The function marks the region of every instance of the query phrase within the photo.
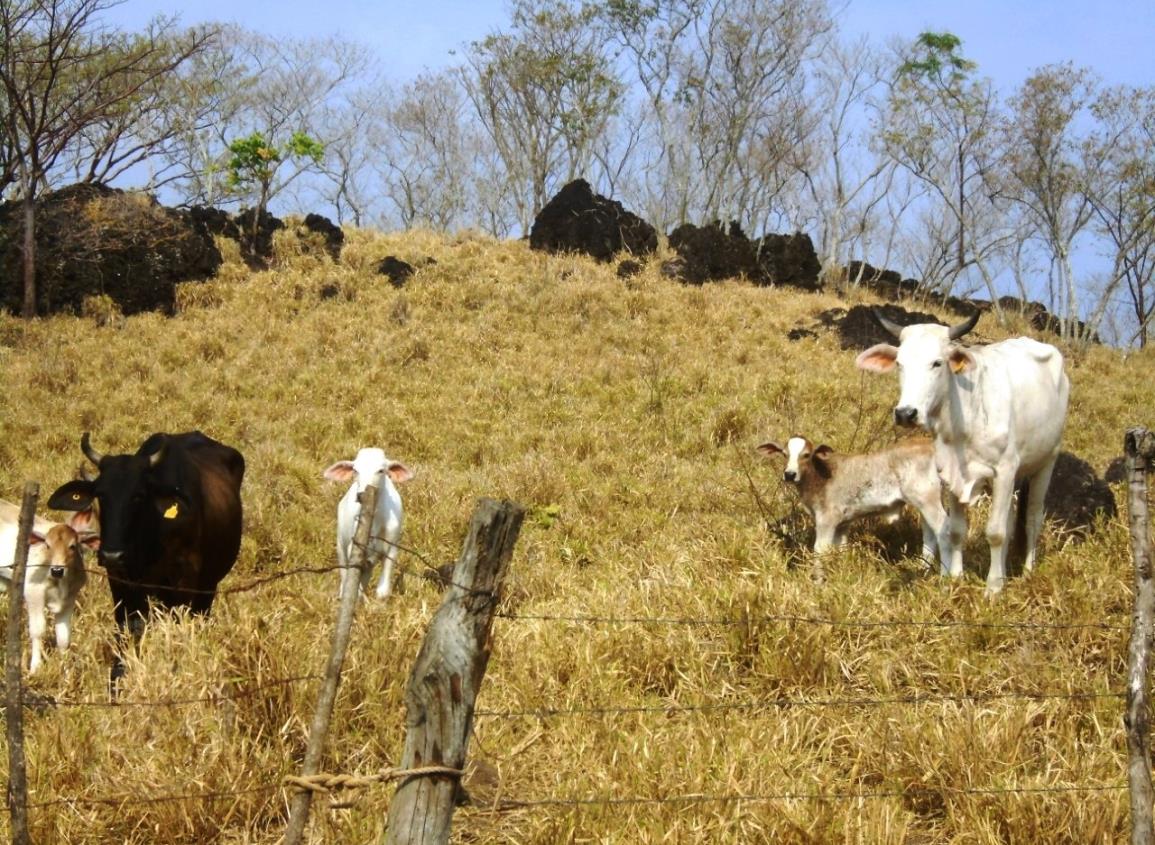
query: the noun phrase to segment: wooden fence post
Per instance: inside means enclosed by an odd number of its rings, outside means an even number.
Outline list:
[[[28,827],[26,762],[24,753],[22,675],[23,668],[22,645],[22,626],[24,582],[29,544],[29,536],[34,524],[39,485],[30,481],[25,484],[19,519],[12,582],[9,588],[5,670],[6,696],[6,735],[8,746],[8,776],[7,799],[13,845],[30,845],[31,840]]]
[[[351,571],[342,571],[340,575],[344,588],[342,592],[328,661],[309,735],[309,740],[301,771],[302,778],[316,775],[319,770],[353,623],[356,607],[361,595],[360,574],[369,563],[367,551],[370,540],[378,493],[379,475],[359,495],[361,511],[353,541],[353,550],[349,562]],[[284,845],[295,845],[300,842],[307,822],[313,794],[311,790],[301,788],[292,799],[289,821],[283,841]]]
[[[1152,807],[1153,797],[1149,751],[1150,730],[1148,696],[1149,653],[1155,624],[1155,586],[1152,576],[1147,500],[1147,476],[1155,455],[1155,435],[1143,428],[1133,428],[1126,432],[1124,446],[1129,472],[1129,514],[1135,573],[1135,600],[1129,654],[1129,679],[1126,697],[1127,708],[1125,717],[1129,755],[1128,767],[1132,824],[1131,845],[1153,845],[1155,838],[1152,821]]]
[[[432,621],[411,672],[405,696],[407,711],[407,735],[399,768],[407,770],[428,766],[443,766],[460,771],[464,768],[476,697],[487,667],[491,649],[490,632],[506,572],[524,515],[523,507],[511,502],[481,499],[472,517],[469,533],[446,594]],[[386,845],[440,845],[448,842],[461,777],[442,773],[411,776],[401,780],[390,803],[387,828],[381,841]]]

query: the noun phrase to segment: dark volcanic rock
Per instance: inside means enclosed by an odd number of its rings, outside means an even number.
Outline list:
[[[560,192],[551,199],[536,217],[530,232],[530,245],[532,249],[556,253],[574,252],[587,254],[600,261],[609,261],[618,252],[624,249],[636,255],[652,253],[657,249],[657,233],[650,224],[625,209],[620,203],[595,194],[585,179],[577,179],[564,186]]]
[[[766,277],[771,283],[779,285],[788,285],[808,290],[820,290],[819,276],[821,265],[809,235],[798,232],[793,235],[769,234],[761,239],[758,249],[758,260]]]
[[[319,214],[311,213],[305,216],[303,225],[306,230],[322,236],[327,253],[334,262],[338,262],[343,244],[344,236],[342,229],[327,218]]]
[[[841,320],[836,323],[842,349],[865,349],[878,343],[894,343],[895,339],[880,326],[871,313],[872,306],[856,305],[849,309]],[[908,311],[899,306],[891,304],[874,306],[888,319],[902,326],[921,323],[931,323],[946,324],[933,314],[915,311]]]
[[[153,309],[171,313],[175,303],[175,287],[178,283],[211,277],[223,260],[208,230],[194,212],[164,208],[148,195],[127,192],[97,184],[77,184],[43,196],[38,203],[36,264],[39,314],[69,311],[80,313],[85,296],[106,295],[125,315]],[[19,203],[0,203],[0,294],[5,307],[18,312],[22,299],[22,221]]]
[[[684,223],[669,234],[669,243],[683,261],[679,277],[684,281],[693,284],[740,277],[759,285],[788,285],[808,290],[818,290],[821,266],[809,236],[802,233],[791,235],[769,234],[758,240],[748,238],[737,222],[731,221],[727,229],[719,220],[702,227]]]
[[[1113,518],[1117,512],[1116,501],[1107,481],[1099,478],[1089,463],[1068,452],[1060,452],[1045,500],[1046,518],[1068,531],[1084,536],[1094,524],[1097,518]]]
[[[642,270],[642,266],[639,262],[632,260],[624,260],[618,264],[616,273],[618,277],[623,279],[630,278],[639,274]]]
[[[376,269],[378,274],[386,276],[393,287],[402,288],[416,270],[412,265],[394,256],[387,256],[379,262]]]
[[[668,239],[670,247],[675,250],[682,261],[680,279],[691,284],[701,284],[710,281],[742,277],[757,282],[763,281],[763,272],[758,262],[755,247],[736,222],[731,222],[727,231],[719,220],[708,225],[700,227],[685,223],[671,232]]]

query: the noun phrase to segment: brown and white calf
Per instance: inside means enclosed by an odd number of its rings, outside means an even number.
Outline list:
[[[816,532],[814,551],[820,552],[845,543],[847,529],[853,521],[869,516],[897,517],[906,503],[912,506],[920,513],[923,538],[922,557],[929,561],[939,552],[941,570],[945,575],[950,556],[950,537],[947,516],[941,500],[941,485],[935,466],[933,441],[923,438],[907,439],[887,449],[867,454],[838,455],[827,445],[814,446],[806,437],[793,436],[784,447],[772,441],[757,446],[759,452],[768,457],[781,454],[787,459],[782,479],[796,487],[803,505],[814,519]]]
[[[46,614],[50,611],[54,617],[57,649],[68,649],[71,637],[71,622],[78,595],[87,579],[83,563],[83,547],[94,548],[99,545],[99,536],[90,529],[94,522],[91,510],[74,513],[67,524],[58,524],[37,516],[29,537],[29,549],[24,582],[24,598],[27,610],[31,655],[30,673],[35,672],[43,662],[43,641],[47,623]],[[19,506],[0,500],[0,590],[6,591],[12,579],[19,528]]]

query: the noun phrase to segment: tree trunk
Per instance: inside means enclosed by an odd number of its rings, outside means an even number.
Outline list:
[[[22,316],[27,319],[36,316],[37,301],[36,278],[36,248],[35,235],[36,197],[30,188],[25,193],[22,204],[23,212],[23,245],[22,258],[23,280],[23,293]]]

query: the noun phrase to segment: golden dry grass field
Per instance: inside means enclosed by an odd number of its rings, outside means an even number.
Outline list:
[[[1111,843],[1128,836],[1123,698],[1132,577],[1125,514],[1081,542],[1047,528],[1040,568],[990,602],[983,594],[987,550],[978,519],[972,517],[965,579],[947,583],[919,563],[915,516],[882,534],[864,525],[818,583],[768,528],[746,472],[775,520],[794,509],[774,466],[753,451],[762,440],[802,432],[844,451],[891,443],[895,379],[860,375],[833,333],[791,343],[785,332],[845,299],[734,282],[694,288],[662,279],[654,262],[629,282],[587,259],[533,254],[525,243],[412,232],[394,235],[351,231],[340,265],[309,257],[286,237],[273,270],[252,274],[233,259],[212,282],[184,287],[178,316],[62,317],[26,322],[0,316],[0,497],[16,501],[26,478],[40,481],[43,498],[78,469],[82,430],[102,452],[132,452],[151,431],[200,429],[246,454],[242,555],[223,589],[296,568],[332,566],[335,505],[343,490],[320,479],[324,466],[376,444],[417,473],[403,489],[407,522],[401,566],[411,572],[456,559],[477,497],[509,497],[528,507],[478,708],[484,712],[571,711],[477,717],[467,786],[473,801],[455,814],[455,841],[527,843]],[[220,597],[210,621],[154,621],[129,669],[118,706],[106,706],[113,624],[107,584],[95,573],[82,597],[69,653],[53,652],[29,685],[61,705],[26,717],[33,840],[39,843],[275,843],[283,832],[289,794],[278,785],[302,757],[318,681],[325,661],[335,608],[337,574],[300,574]],[[360,608],[324,768],[369,775],[396,763],[404,738],[403,684],[440,593],[431,583],[410,577],[404,593]],[[1130,424],[1153,422],[1155,355],[1066,350],[1073,397],[1064,447],[1103,471]],[[370,843],[380,835],[392,786],[375,786],[344,809],[315,801],[308,841]],[[413,262],[433,257],[400,291],[372,271],[388,253]],[[989,341],[1007,335],[987,316],[976,333]],[[524,618],[560,616],[634,619],[616,622]]]

